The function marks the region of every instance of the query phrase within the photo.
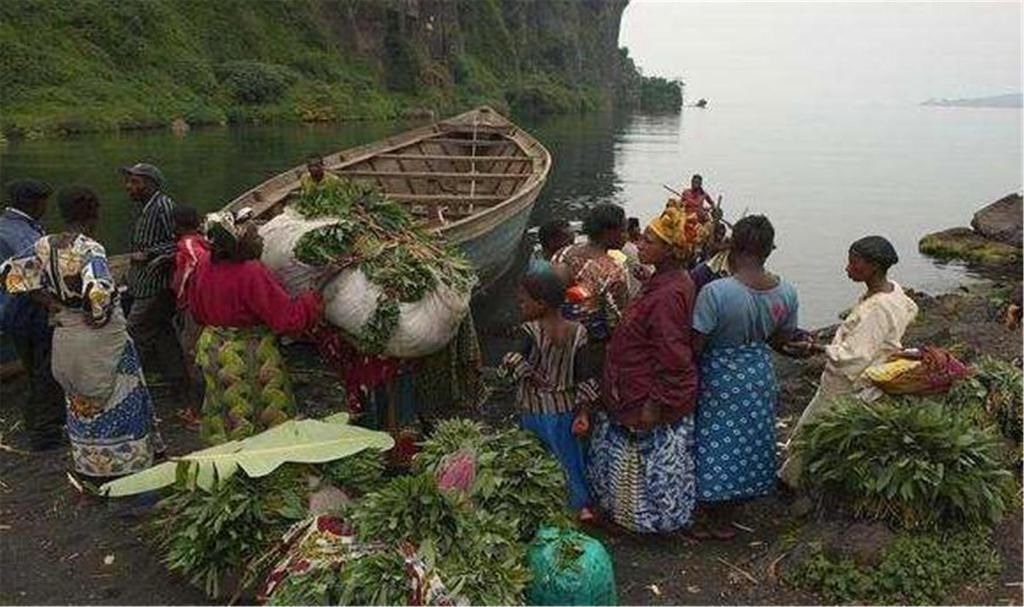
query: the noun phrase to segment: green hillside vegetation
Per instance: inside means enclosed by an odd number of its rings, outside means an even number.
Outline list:
[[[440,115],[486,102],[500,110],[530,113],[564,113],[616,106],[639,107],[650,85],[616,44],[624,1],[549,2],[542,0],[458,0],[417,4],[402,0],[120,0],[6,0],[0,4],[0,132],[8,136],[43,136],[88,131],[160,127],[180,118],[191,125],[208,124],[384,119],[431,111]]]

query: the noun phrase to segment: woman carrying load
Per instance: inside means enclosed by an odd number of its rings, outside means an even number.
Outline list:
[[[129,335],[103,246],[91,238],[98,223],[100,203],[95,193],[85,187],[72,187],[59,192],[58,201],[66,231],[40,238],[32,248],[6,262],[0,269],[4,289],[10,293],[34,293],[48,304],[55,326],[52,348],[52,368],[54,377],[64,390],[67,404],[67,432],[70,440],[75,471],[88,477],[112,477],[134,473],[148,468],[163,449],[154,421],[152,400],[144,379],[135,345]]]
[[[569,245],[554,255],[551,261],[553,270],[563,278],[567,285],[566,302],[562,309],[567,320],[578,322],[587,330],[588,343],[580,353],[582,364],[589,374],[600,378],[604,363],[606,345],[629,300],[628,283],[625,267],[616,262],[608,253],[620,249],[626,243],[626,217],[623,209],[617,205],[604,204],[591,209],[584,221],[583,230],[588,237],[587,242]]]
[[[728,257],[731,275],[706,284],[698,295],[693,322],[700,359],[701,386],[697,404],[696,430],[697,497],[717,524],[694,532],[696,538],[730,539],[734,534],[727,516],[730,502],[769,494],[775,487],[775,411],[777,389],[769,345],[783,353],[800,352],[803,342],[793,342],[797,334],[798,306],[797,294],[792,285],[765,269],[765,262],[774,248],[774,228],[765,216],[746,216],[735,224]]]
[[[259,259],[262,251],[262,240],[253,223],[237,226],[230,211],[208,216],[205,230],[212,247],[211,261],[196,267],[189,295],[189,308],[197,323],[203,327],[196,346],[196,364],[202,370],[206,387],[202,408],[201,435],[207,442],[218,443],[244,437],[286,420],[294,414],[295,404],[288,376],[274,335],[303,333],[314,327],[321,318],[322,300],[318,293],[308,292],[292,298]]]
[[[705,234],[695,216],[674,208],[668,209],[647,228],[639,248],[640,262],[656,267],[637,299],[627,308],[608,346],[602,385],[603,406],[594,414],[588,471],[593,496],[605,514],[627,529],[643,533],[668,532],[689,526],[694,503],[693,417],[698,383],[690,323],[695,297],[692,281],[684,268]],[[579,423],[584,428],[590,425],[589,420]]]
[[[861,398],[870,399],[879,394],[861,374],[869,367],[884,363],[893,355],[902,351],[902,336],[917,314],[918,306],[905,293],[900,285],[888,278],[887,270],[898,262],[898,255],[890,242],[882,236],[867,236],[856,241],[849,248],[846,272],[850,279],[864,284],[867,290],[848,314],[838,329],[830,346],[810,345],[811,353],[825,353],[826,363],[817,392],[802,414],[791,436],[790,442],[808,422],[829,409],[838,397],[860,393]],[[796,488],[800,483],[803,468],[798,457],[790,456],[779,471],[779,476],[789,487]]]

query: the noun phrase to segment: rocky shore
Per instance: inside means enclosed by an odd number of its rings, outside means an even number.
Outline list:
[[[942,260],[961,260],[984,271],[1011,272],[1015,270],[1019,278],[1021,272],[1022,224],[1022,197],[1020,193],[1014,193],[988,205],[975,213],[971,221],[971,227],[956,227],[927,235],[919,241],[919,250],[924,254]]]

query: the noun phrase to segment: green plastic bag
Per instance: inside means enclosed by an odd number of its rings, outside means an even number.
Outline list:
[[[527,590],[528,605],[616,605],[617,601],[614,574],[611,558],[599,541],[577,531],[550,527],[541,527],[527,552],[527,563],[533,578]]]

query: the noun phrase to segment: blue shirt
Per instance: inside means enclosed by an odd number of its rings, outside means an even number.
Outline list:
[[[0,217],[0,261],[5,261],[15,255],[23,252],[35,243],[44,233],[41,225],[27,214],[17,209],[7,207]]]
[[[12,296],[0,289],[0,328],[5,334],[19,337],[30,337],[48,340],[51,334],[46,309],[32,301],[28,295],[22,294]],[[35,220],[23,212],[13,208],[7,208],[0,217],[0,263],[29,249],[44,233],[42,226]]]
[[[749,287],[733,277],[727,277],[706,284],[697,296],[692,326],[697,331],[707,336],[709,348],[734,347],[757,342],[763,342],[779,331],[788,332],[796,330],[798,325],[798,301],[796,291],[790,283],[781,279],[776,287],[766,290],[757,290]]]

